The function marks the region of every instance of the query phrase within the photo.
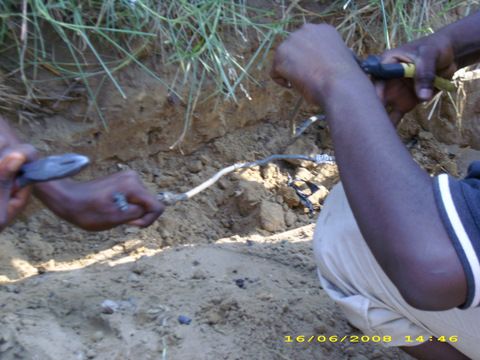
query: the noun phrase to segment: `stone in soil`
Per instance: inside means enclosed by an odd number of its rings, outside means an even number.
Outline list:
[[[286,185],[285,186],[281,186],[279,190],[279,194],[282,196],[283,200],[288,206],[288,207],[293,208],[299,206],[300,202],[300,200],[298,196],[293,188]]]
[[[262,228],[268,231],[273,232],[283,231],[286,227],[283,210],[282,206],[276,203],[267,200],[263,200],[260,206],[260,224]]]
[[[239,212],[242,216],[247,216],[256,209],[261,201],[266,195],[266,191],[262,185],[258,183],[249,181],[239,181],[237,192],[238,194],[237,204]]]

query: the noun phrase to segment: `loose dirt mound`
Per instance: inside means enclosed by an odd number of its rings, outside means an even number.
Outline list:
[[[262,359],[365,359],[406,358],[388,350],[377,349],[370,345],[285,343],[285,336],[320,334],[354,335],[357,331],[349,326],[319,287],[311,257],[310,240],[313,226],[307,226],[280,235],[265,238],[258,235],[221,241],[214,245],[185,246],[158,252],[137,250],[133,256],[122,253],[83,269],[47,273],[16,284],[1,287],[1,312],[3,323],[0,333],[2,359]],[[178,318],[181,314],[192,319],[190,325],[180,324]]]

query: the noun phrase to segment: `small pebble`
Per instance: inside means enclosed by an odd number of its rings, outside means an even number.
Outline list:
[[[213,312],[209,312],[206,317],[207,319],[207,323],[211,325],[214,325],[222,321],[222,317],[221,316],[218,312],[212,311]]]
[[[262,301],[271,301],[273,299],[273,295],[271,293],[265,292],[257,295],[257,298]]]
[[[149,268],[143,263],[137,262],[132,266],[131,271],[137,275],[141,275]]]
[[[199,160],[201,161],[203,165],[206,165],[210,163],[211,162],[211,158],[206,154],[203,154],[199,156]]]
[[[102,331],[98,330],[99,331],[96,331],[92,334],[91,338],[94,342],[98,342],[102,340],[104,337],[104,333]]]
[[[195,173],[197,173],[201,171],[203,167],[203,163],[199,160],[194,160],[192,161],[187,163],[187,168],[190,172]]]
[[[104,300],[101,305],[102,309],[102,313],[107,314],[112,314],[119,309],[119,305],[114,301],[107,299],[108,300]]]
[[[192,274],[192,279],[197,280],[201,280],[206,279],[207,275],[202,270],[198,269]]]
[[[189,325],[191,323],[192,319],[187,316],[183,315],[179,315],[178,320],[178,321],[180,324]]]
[[[315,333],[320,334],[326,334],[328,329],[326,325],[322,323],[319,323],[315,325],[314,329]]]
[[[140,232],[140,229],[136,227],[130,226],[132,227],[128,227],[124,229],[124,233],[127,234],[136,234]]]
[[[129,276],[129,280],[130,282],[134,282],[136,283],[140,282],[140,278],[137,274],[133,273],[132,272]]]
[[[235,283],[239,288],[243,289],[247,288],[245,286],[245,280],[240,278],[239,279],[235,279]]]
[[[96,357],[97,354],[96,353],[93,349],[89,349],[86,354],[86,355],[88,359],[92,359]]]

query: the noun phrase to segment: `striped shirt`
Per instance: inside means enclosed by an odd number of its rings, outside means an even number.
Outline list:
[[[451,239],[464,269],[467,281],[468,292],[466,302],[459,308],[466,309],[476,307],[480,305],[480,161],[476,161],[470,165],[466,179],[459,180],[446,174],[442,174],[436,177],[434,183],[434,190],[437,203],[444,224]]]

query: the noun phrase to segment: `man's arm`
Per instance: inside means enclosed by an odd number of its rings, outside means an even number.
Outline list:
[[[149,226],[163,213],[164,207],[145,187],[136,173],[132,171],[124,171],[101,178],[85,182],[80,182],[69,179],[33,184],[33,191],[35,196],[56,215],[85,230],[94,231],[106,230],[125,223],[142,227]],[[10,195],[11,184],[15,178],[15,174],[23,163],[32,160],[36,154],[32,146],[23,144],[5,120],[0,117],[0,147],[9,149],[9,158],[0,151],[0,230],[4,227],[7,223],[25,207],[31,186]],[[129,204],[128,209],[120,210],[113,201],[113,195],[117,192],[124,194]],[[11,155],[16,156],[23,156],[14,169],[8,172],[8,162]],[[10,198],[8,209],[3,205]]]
[[[441,29],[432,36],[444,36],[448,38],[452,45],[456,64],[460,68],[476,63],[480,61],[480,11],[459,21],[449,25]]]
[[[133,171],[123,171],[90,181],[82,182],[66,179],[36,184],[34,188],[34,195],[46,205],[56,215],[83,229],[91,231],[103,231],[125,223],[135,226],[144,227],[151,225],[164,211],[164,206],[146,189],[138,175]],[[114,201],[114,193],[123,193],[128,203],[128,208],[120,210]]]
[[[324,106],[330,127],[341,177],[351,207],[361,231],[378,262],[409,304],[417,308],[427,310],[438,310],[449,309],[463,304],[466,300],[467,288],[465,275],[461,264],[445,229],[436,206],[431,178],[413,160],[398,136],[375,92],[372,84],[354,61],[349,50],[334,28],[327,25],[306,25],[287,39],[277,51],[273,73],[274,78],[287,80],[308,99]]]

